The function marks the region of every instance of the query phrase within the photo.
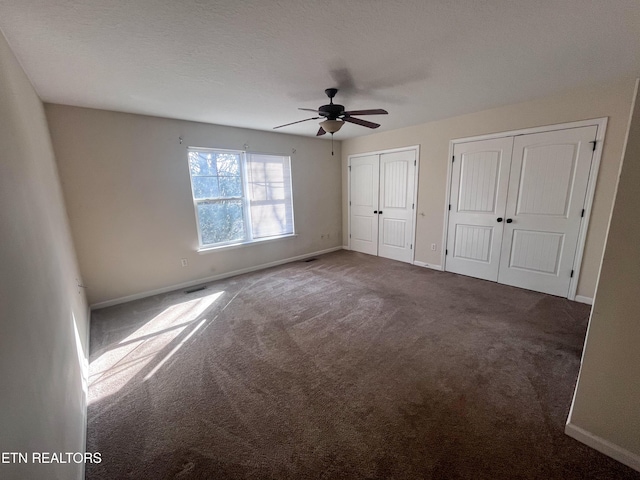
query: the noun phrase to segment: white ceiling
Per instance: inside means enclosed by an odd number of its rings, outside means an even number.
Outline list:
[[[0,26],[43,101],[184,119],[265,130],[311,116],[296,107],[316,108],[326,102],[325,87],[343,88],[335,100],[350,109],[386,108],[390,115],[363,118],[382,123],[379,132],[540,97],[577,86],[597,83],[624,76],[640,74],[640,0],[271,0],[0,0]],[[287,133],[313,136],[318,129],[315,120],[278,130]],[[369,134],[373,131],[356,125],[345,125],[335,139]]]

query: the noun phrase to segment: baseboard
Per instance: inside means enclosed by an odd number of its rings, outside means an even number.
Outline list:
[[[576,295],[574,300],[577,302],[586,304],[591,305],[593,305],[593,298],[579,295]]]
[[[212,276],[161,288],[97,303],[90,306],[91,310],[95,310],[120,304],[144,298],[155,295],[169,292],[202,284],[264,269],[301,260],[307,258],[332,252],[343,249],[343,245],[323,250],[304,254],[280,260],[246,268],[232,271]]]
[[[342,249],[347,250],[351,250],[349,246],[350,245],[344,245],[343,244]]]
[[[640,455],[631,452],[611,442],[589,432],[570,423],[565,426],[565,434],[606,455],[626,465],[635,470],[640,472]]]
[[[444,270],[442,269],[444,268],[440,265],[436,265],[430,264],[423,262],[418,261],[414,261],[413,264],[417,266],[428,268],[440,271]]]

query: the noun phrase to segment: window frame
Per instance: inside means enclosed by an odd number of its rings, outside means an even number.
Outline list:
[[[291,170],[291,156],[286,154],[268,153],[220,148],[204,147],[195,147],[189,146],[187,150],[187,164],[189,175],[191,194],[196,224],[198,243],[197,253],[204,253],[217,250],[235,248],[297,236],[295,225],[293,201],[293,176]],[[251,214],[251,201],[248,189],[248,155],[258,155],[282,157],[288,162],[289,174],[288,190],[291,207],[291,222],[292,232],[284,234],[265,237],[254,238]],[[229,197],[197,199],[194,190],[194,184],[189,161],[189,155],[192,151],[196,152],[227,153],[238,154],[240,163],[239,167],[242,192],[242,197]],[[227,200],[241,200],[243,208],[243,218],[245,234],[245,238],[239,241],[234,240],[212,244],[204,244],[202,240],[202,232],[198,210],[198,204],[214,203]]]

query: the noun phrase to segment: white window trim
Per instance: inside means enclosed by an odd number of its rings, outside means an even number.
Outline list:
[[[223,250],[228,250],[277,241],[288,238],[297,237],[298,235],[295,229],[295,213],[293,207],[293,180],[291,160],[291,156],[286,154],[268,153],[224,148],[204,147],[188,146],[187,151],[227,152],[241,155],[241,175],[243,208],[244,224],[249,226],[247,239],[240,242],[234,241],[212,245],[202,245],[202,236],[198,214],[198,201],[195,197],[193,190],[193,183],[190,171],[189,172],[189,177],[192,200],[197,232],[198,247],[196,249],[197,254],[205,254]],[[288,234],[259,238],[253,238],[253,233],[251,228],[250,210],[250,203],[246,189],[247,175],[247,156],[251,154],[258,155],[269,155],[285,157],[289,158],[289,187],[292,212],[292,222],[293,232]],[[241,199],[238,197],[229,197],[223,199]]]
[[[200,247],[196,250],[198,254],[205,254],[223,250],[228,250],[246,247],[255,245],[260,244],[269,243],[289,238],[297,237],[299,235],[296,233],[295,233],[271,237],[252,240],[239,243],[232,243],[223,245],[219,245],[208,247]]]

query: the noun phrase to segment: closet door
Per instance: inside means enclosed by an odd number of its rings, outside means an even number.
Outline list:
[[[456,144],[454,148],[454,159],[452,170],[447,238],[445,270],[488,280],[497,281],[500,261],[500,250],[503,233],[505,209],[509,179],[513,141],[512,137]]]
[[[378,255],[384,257],[400,261],[411,263],[413,258],[413,227],[414,207],[413,202],[414,194],[416,152],[412,150],[399,152],[380,154],[379,218]]]
[[[597,126],[579,128],[517,136],[514,140],[510,181],[506,207],[506,214],[498,282],[565,297],[568,293],[592,159],[593,151],[591,142],[595,139]]]
[[[351,159],[350,172],[350,241],[351,249],[360,252],[374,255],[378,255],[378,205],[379,183],[379,155],[369,155]]]

